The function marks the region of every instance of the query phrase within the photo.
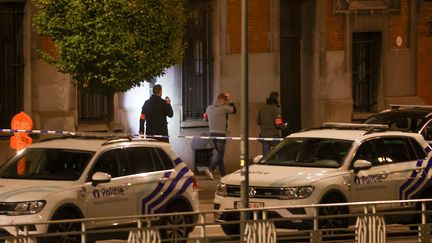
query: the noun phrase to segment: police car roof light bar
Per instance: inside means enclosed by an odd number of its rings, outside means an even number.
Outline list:
[[[330,122],[326,122],[324,123],[323,124],[323,128],[327,128],[344,129],[362,129],[366,130],[373,129],[382,129],[386,130],[389,129],[388,125],[380,124],[369,124],[349,123],[342,123]]]

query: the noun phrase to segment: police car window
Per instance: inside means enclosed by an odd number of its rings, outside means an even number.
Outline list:
[[[123,152],[119,149],[114,149],[116,150],[110,150],[106,152],[100,156],[92,169],[90,174],[88,175],[91,176],[97,172],[104,172],[112,176],[110,177],[112,178],[118,177],[124,175],[124,164],[122,164],[124,160],[121,159],[121,152]]]
[[[413,160],[415,159],[412,151],[407,139],[400,137],[395,137],[393,138],[386,138],[382,139],[385,149],[386,156],[386,160],[388,163],[401,162]]]
[[[173,161],[171,159],[166,153],[166,152],[159,148],[156,148],[157,153],[159,156],[162,167],[164,170],[173,169],[174,167]]]
[[[357,151],[353,160],[354,163],[357,160],[365,160],[371,162],[373,166],[379,165],[385,163],[385,158],[378,148],[380,145],[378,140],[370,140],[362,143],[359,147]]]
[[[155,171],[160,168],[160,164],[157,160],[156,156],[152,148],[146,147],[126,147],[126,153],[128,157],[128,166],[126,172],[128,175]]]
[[[424,159],[428,156],[427,155],[425,151],[418,142],[414,139],[410,138],[409,140],[413,151],[414,152],[414,156],[415,160]]]
[[[43,180],[78,180],[94,153],[85,151],[61,149],[30,149],[25,150],[20,154],[17,155],[12,158],[1,168],[0,174],[0,178],[38,179]]]
[[[323,138],[293,138],[291,139],[287,139],[276,147],[263,157],[263,158],[259,163],[270,165],[292,166],[307,167],[337,168],[341,166],[346,156],[352,145],[352,141],[347,140],[343,140]]]
[[[422,136],[426,139],[424,140],[432,140],[432,120],[427,123],[427,124],[421,132]]]

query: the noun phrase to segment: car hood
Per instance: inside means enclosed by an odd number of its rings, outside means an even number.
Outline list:
[[[47,196],[53,193],[64,191],[74,185],[74,182],[68,181],[53,181],[31,180],[2,179],[0,179],[0,202],[13,202],[20,201],[37,200],[46,199]]]
[[[283,166],[259,165],[251,165],[249,168],[249,185],[256,186],[281,187],[292,186],[300,186],[311,185],[318,180],[337,175],[341,173],[340,169],[328,168],[293,167]],[[241,178],[240,170],[238,170],[222,178],[221,182],[233,185],[239,185]]]

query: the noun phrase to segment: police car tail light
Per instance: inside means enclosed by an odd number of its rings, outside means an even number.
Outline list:
[[[192,188],[194,189],[198,189],[199,188],[198,181],[196,177],[197,176],[193,176],[193,183]]]
[[[2,208],[1,212],[2,214],[13,215],[26,215],[39,213],[42,210],[46,203],[46,201],[42,200],[38,201],[32,201],[20,202],[6,203],[2,204]]]
[[[226,184],[224,183],[220,183],[222,182],[218,183],[216,191],[216,194],[220,196],[225,197],[227,196],[227,191]]]
[[[302,187],[291,187],[283,188],[282,190],[279,198],[282,199],[302,199],[306,198],[310,196],[314,190],[314,187],[312,186],[306,186]]]

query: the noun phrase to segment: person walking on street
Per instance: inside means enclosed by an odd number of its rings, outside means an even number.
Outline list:
[[[171,99],[167,96],[164,101],[162,98],[162,86],[158,84],[153,87],[153,95],[149,99],[145,101],[144,105],[142,106],[142,110],[140,118],[140,126],[139,133],[144,135],[144,129],[146,135],[161,135],[164,137],[153,137],[156,139],[165,142],[169,142],[167,123],[167,117],[173,117],[173,110],[171,106]],[[145,129],[143,128],[145,124]]]
[[[226,137],[228,125],[227,126],[228,116],[226,115],[236,113],[236,109],[234,104],[231,100],[229,93],[225,93],[218,94],[215,104],[211,105],[207,107],[206,112],[208,119],[209,130],[210,136],[215,137]],[[212,158],[211,162],[209,166],[205,171],[206,174],[213,180],[214,180],[213,172],[217,166],[219,169],[221,177],[225,175],[224,156],[226,140],[224,139],[211,139],[215,149],[215,154]]]
[[[278,100],[279,96],[278,92],[272,91],[266,101],[266,104],[259,110],[257,118],[257,123],[260,127],[260,132],[259,137],[264,138],[280,138],[281,134],[280,133],[280,129],[282,129],[283,123],[282,124],[280,105],[279,107]],[[271,141],[259,140],[262,144],[262,149],[263,155],[267,153],[270,148],[276,145],[280,141]]]

